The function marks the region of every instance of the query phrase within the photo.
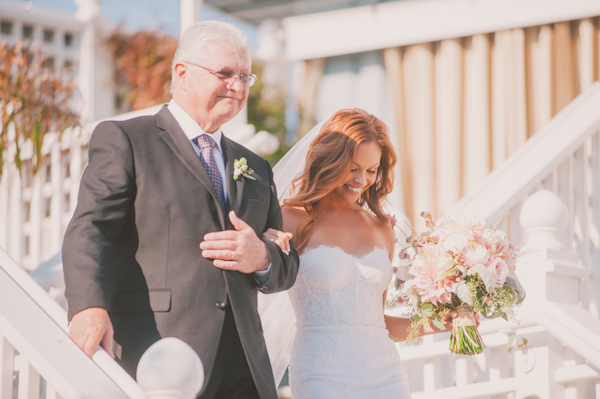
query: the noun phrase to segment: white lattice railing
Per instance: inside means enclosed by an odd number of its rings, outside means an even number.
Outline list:
[[[11,158],[14,148],[9,148],[4,159],[4,170],[0,179],[0,216],[3,222],[0,228],[0,246],[4,248],[18,264],[27,270],[33,270],[44,261],[56,254],[60,248],[65,230],[76,204],[79,181],[83,169],[87,163],[87,146],[89,135],[78,128],[64,132],[61,142],[57,142],[57,135],[52,133],[45,136],[43,151],[47,158],[37,175],[32,176],[31,165],[27,160],[31,151],[30,146],[25,145],[21,155],[25,159],[20,173]]]
[[[448,333],[425,338],[424,344],[418,347],[399,347],[400,352],[410,377],[411,388],[415,399],[438,398],[519,399],[600,398],[600,321],[598,314],[600,299],[600,247],[598,231],[600,224],[600,83],[596,83],[576,99],[485,180],[479,190],[464,198],[454,207],[453,212],[476,217],[485,217],[490,224],[500,219],[499,227],[508,232],[512,243],[521,244],[528,243],[531,254],[521,261],[517,271],[527,290],[528,296],[520,314],[522,322],[518,325],[499,320],[483,320],[480,329],[487,347],[483,354],[472,357],[454,355],[448,352]],[[508,349],[505,344],[514,331],[530,340],[526,347]]]

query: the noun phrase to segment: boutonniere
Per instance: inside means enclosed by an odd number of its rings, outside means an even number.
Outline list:
[[[247,164],[247,160],[243,157],[238,160],[236,158],[234,161],[234,171],[233,176],[234,180],[238,180],[239,177],[242,176],[249,179],[253,180],[257,180],[252,176],[250,176],[254,173],[253,169],[249,168]]]

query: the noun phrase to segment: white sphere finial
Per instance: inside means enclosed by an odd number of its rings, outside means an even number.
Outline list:
[[[528,241],[526,247],[541,248],[547,248],[559,250],[565,248],[564,243],[559,240],[569,223],[569,214],[566,206],[562,200],[553,192],[546,190],[540,190],[529,197],[525,202],[521,210],[520,217],[520,221],[521,225],[528,235]]]
[[[185,342],[177,338],[168,337],[160,340],[149,347],[140,359],[137,370],[137,381],[147,398],[174,399],[194,399],[201,389],[204,382],[204,371],[202,363],[197,353]]]

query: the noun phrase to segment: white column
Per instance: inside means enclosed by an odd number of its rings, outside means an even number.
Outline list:
[[[62,170],[61,153],[60,143],[55,142],[52,147],[49,154],[51,165],[51,203],[49,237],[51,241],[48,246],[50,253],[44,253],[42,260],[46,260],[60,251],[62,240],[63,231],[62,224],[62,217],[64,213],[63,197],[64,197],[62,184],[63,180],[62,177],[64,174]]]
[[[96,39],[95,25],[95,21],[99,13],[99,5],[101,0],[74,0],[78,8],[75,16],[79,20],[86,23],[86,27],[82,32],[80,42],[79,81],[78,83],[82,99],[81,121],[82,125],[91,122],[94,118],[94,100],[95,96],[94,87],[96,58],[95,57],[95,48],[98,44]]]
[[[182,33],[190,26],[196,22],[201,20],[201,13],[203,2],[203,0],[180,0],[180,32]]]

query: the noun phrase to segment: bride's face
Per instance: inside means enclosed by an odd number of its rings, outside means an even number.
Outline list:
[[[347,176],[344,184],[336,190],[341,196],[351,202],[356,202],[365,190],[375,183],[382,153],[381,147],[375,142],[366,142],[358,145],[355,151],[351,169]]]

